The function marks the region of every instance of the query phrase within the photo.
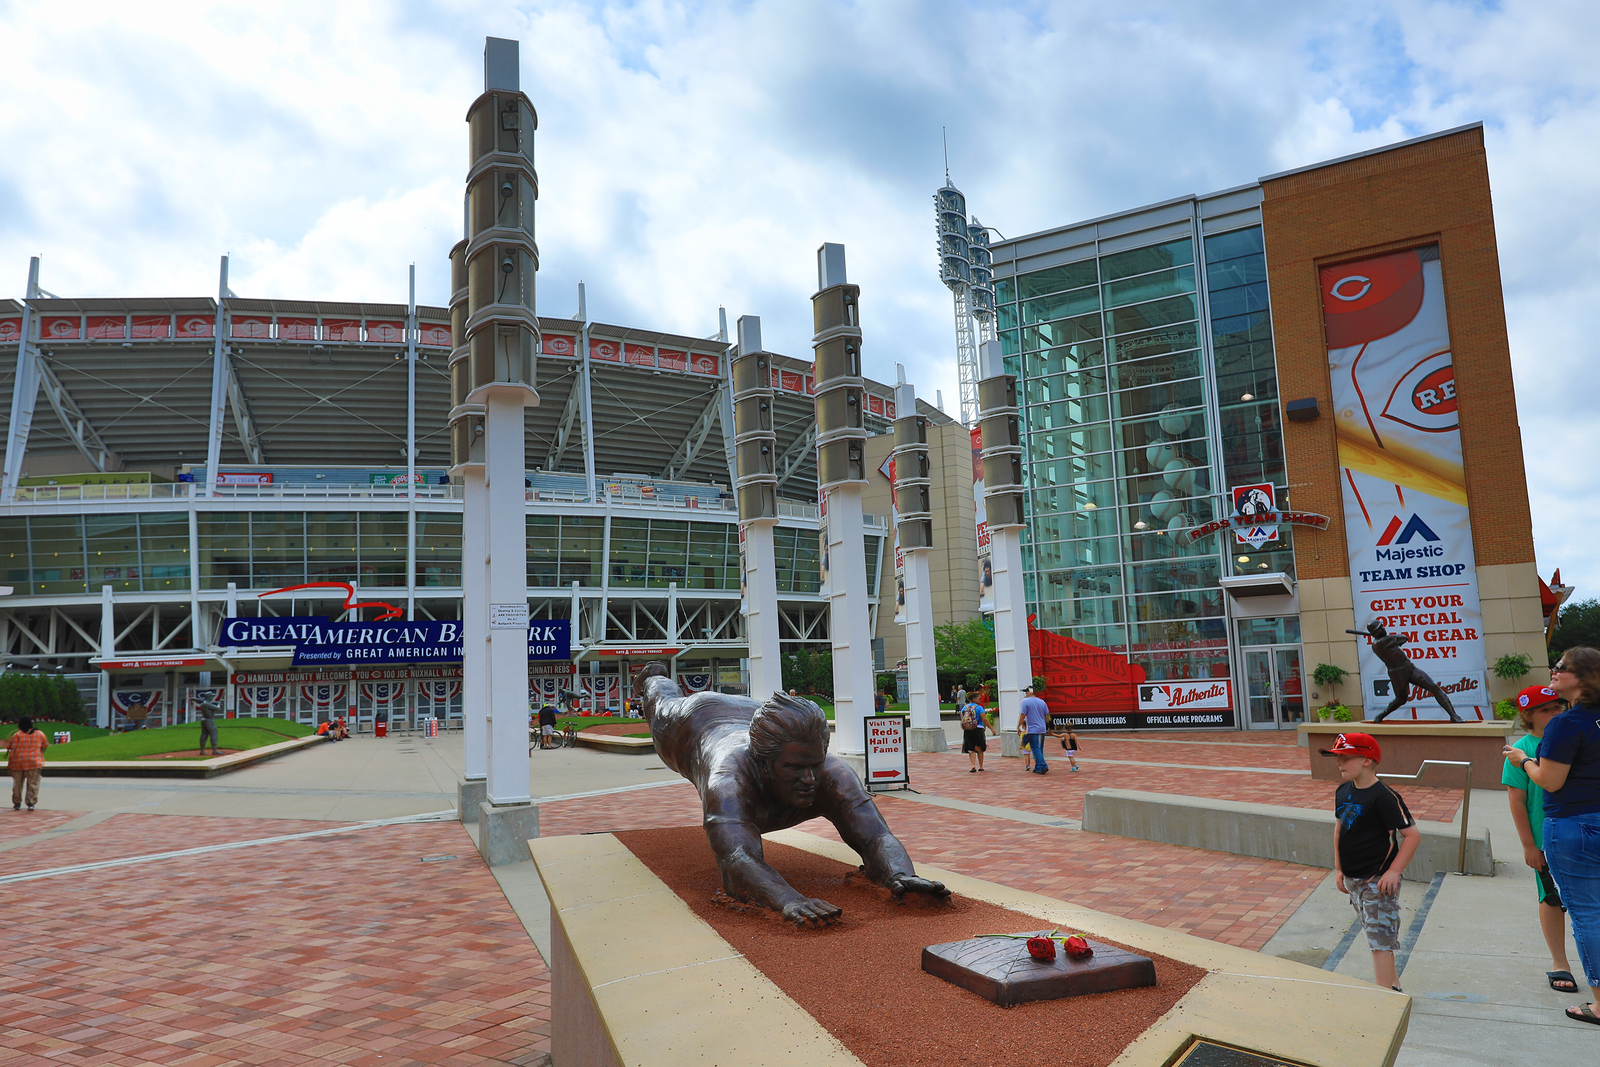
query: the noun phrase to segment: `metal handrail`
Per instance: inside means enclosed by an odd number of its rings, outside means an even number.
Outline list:
[[[1472,782],[1472,763],[1467,761],[1455,761],[1423,760],[1417,773],[1411,775],[1395,774],[1378,774],[1377,778],[1415,781],[1420,780],[1429,766],[1452,767],[1465,767],[1460,837],[1458,851],[1458,874],[1465,874],[1465,863]]]

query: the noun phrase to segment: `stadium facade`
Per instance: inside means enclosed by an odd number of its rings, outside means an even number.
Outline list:
[[[1025,475],[1030,492],[1025,570],[1036,623],[1035,672],[1051,678],[1050,701],[1090,725],[1286,727],[1303,720],[1312,706],[1338,700],[1371,719],[1395,696],[1367,638],[1345,633],[1377,621],[1408,639],[1407,654],[1439,682],[1465,718],[1484,718],[1523,682],[1497,679],[1489,666],[1508,653],[1545,661],[1544,628],[1512,379],[1482,126],[1474,125],[1278,175],[1209,195],[1191,196],[993,243],[999,344],[1022,393]],[[1443,717],[1431,699],[1413,690],[1396,717]],[[1348,672],[1336,688],[1312,680],[1319,663]]]
[[[449,481],[449,311],[401,305],[243,299],[224,292],[222,299],[64,299],[45,294],[0,305],[0,389],[13,400],[6,441],[22,451],[18,479],[0,510],[0,653],[15,667],[65,671],[79,679],[106,725],[153,707],[152,721],[176,721],[192,689],[214,689],[240,714],[281,714],[308,722],[353,709],[363,723],[381,710],[398,722],[434,715],[448,724],[460,714],[459,667],[447,663],[295,666],[291,647],[231,647],[218,627],[226,617],[340,617],[345,602],[381,605],[416,621],[460,619],[462,487]],[[536,382],[542,405],[529,411],[526,437],[527,591],[532,619],[572,620],[572,660],[530,667],[535,695],[578,691],[590,708],[618,704],[629,672],[647,657],[667,660],[690,689],[744,684],[740,541],[732,493],[728,342],[541,316]],[[829,628],[820,582],[811,363],[779,355],[773,365],[780,521],[775,532],[783,647],[827,648]],[[890,525],[887,515],[868,516],[867,581],[875,615]],[[895,412],[892,387],[869,381],[865,423],[873,434],[888,434]],[[214,410],[226,421],[213,485],[207,485],[207,425]],[[16,376],[25,353],[38,384],[31,421]],[[415,477],[407,483],[408,409],[415,414]]]

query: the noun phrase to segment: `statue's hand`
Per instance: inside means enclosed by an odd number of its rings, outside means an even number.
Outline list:
[[[824,926],[838,921],[842,914],[842,909],[818,898],[802,898],[782,907],[783,918],[797,926]]]
[[[907,892],[921,893],[941,899],[948,899],[951,895],[951,891],[939,882],[912,875],[897,874],[890,877],[886,884],[897,900],[901,900]]]

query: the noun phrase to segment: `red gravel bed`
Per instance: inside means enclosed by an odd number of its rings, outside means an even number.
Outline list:
[[[621,832],[619,839],[717,932],[869,1067],[938,1067],[977,1062],[1002,1067],[1048,1063],[1065,1067],[1104,1067],[1203,977],[1203,969],[1154,955],[1158,986],[1002,1008],[920,969],[921,948],[985,933],[1014,933],[1040,929],[1039,919],[965,897],[945,904],[922,901],[901,905],[846,865],[798,849],[767,842],[766,857],[801,892],[826,899],[845,910],[840,923],[821,930],[795,930],[770,911],[717,902],[721,880],[702,830],[698,827]]]

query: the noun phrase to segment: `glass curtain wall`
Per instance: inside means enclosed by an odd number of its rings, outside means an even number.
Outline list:
[[[998,287],[1001,349],[1020,380],[1030,524],[1024,539],[1024,569],[1038,626],[1132,658],[1154,679],[1226,677],[1228,673],[1227,639],[1220,579],[1224,567],[1217,539],[1190,546],[1180,533],[1216,515],[1213,443],[1207,415],[1208,382],[1194,244],[1187,237],[1020,275]]]

